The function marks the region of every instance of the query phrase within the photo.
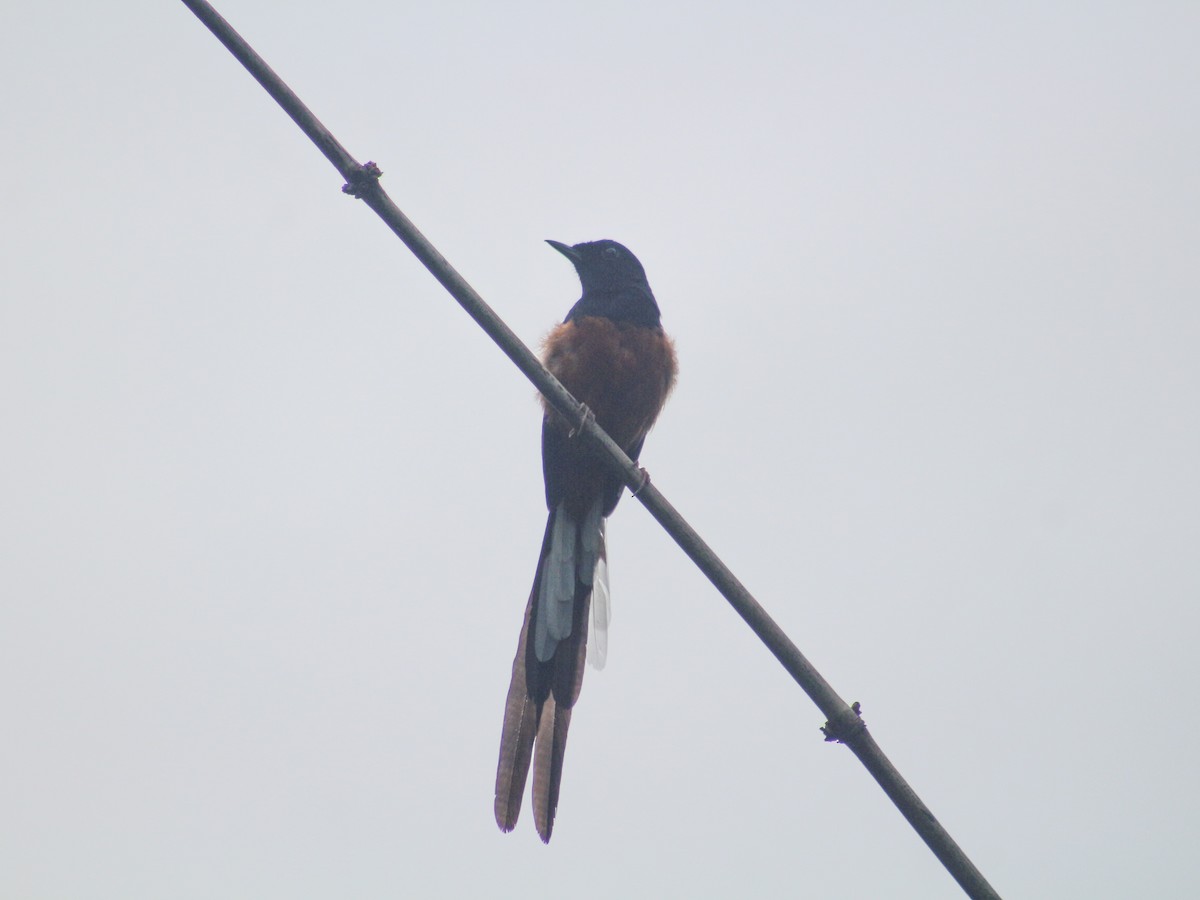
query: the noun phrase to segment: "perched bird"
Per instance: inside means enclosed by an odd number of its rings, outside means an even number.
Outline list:
[[[625,485],[560,415],[543,401],[542,456],[548,519],[517,650],[504,715],[495,794],[495,816],[502,831],[512,831],[518,818],[531,761],[533,766],[532,801],[536,828],[543,842],[550,841],[558,799],[564,751],[571,714],[581,688],[585,655],[599,668],[604,662],[608,613],[605,519],[614,509]],[[544,341],[544,361],[549,371],[594,414],[597,422],[633,460],[637,460],[645,439],[674,385],[677,367],[673,345],[662,329],[658,307],[640,262],[627,248],[609,239],[568,246],[555,240],[546,242],[572,261],[582,285],[582,296]],[[593,622],[589,638],[589,608]]]

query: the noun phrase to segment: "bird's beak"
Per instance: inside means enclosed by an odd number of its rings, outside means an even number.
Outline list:
[[[547,240],[545,242],[564,255],[576,265],[581,262],[581,257],[579,253],[569,245],[553,240]]]

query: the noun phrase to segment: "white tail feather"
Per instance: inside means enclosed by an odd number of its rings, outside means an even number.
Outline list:
[[[535,658],[544,662],[552,659],[558,644],[572,634],[573,625],[576,582],[591,587],[592,625],[588,633],[587,658],[595,668],[603,668],[607,653],[607,629],[610,616],[610,607],[605,538],[605,524],[601,503],[598,499],[581,523],[575,522],[561,503],[556,510],[547,555],[543,562],[534,631]]]
[[[591,586],[598,560],[603,552],[604,544],[604,521],[601,500],[598,498],[589,509],[580,529],[579,536],[580,547],[577,562],[577,575],[579,582]]]
[[[578,525],[567,512],[561,503],[555,513],[549,550],[543,564],[534,633],[536,658],[543,662],[552,658],[558,642],[569,636],[573,625],[573,610],[575,590],[576,552],[578,537]]]
[[[611,606],[605,543],[604,524],[602,519],[599,529],[599,552],[593,575],[591,608],[592,612],[592,623],[588,635],[587,660],[595,669],[603,669],[607,655],[607,638],[608,626],[611,619]]]

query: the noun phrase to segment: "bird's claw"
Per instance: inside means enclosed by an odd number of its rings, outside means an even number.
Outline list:
[[[635,497],[650,483],[651,479],[648,470],[643,467],[639,467],[641,478],[640,482],[636,488],[632,489],[631,496]]]
[[[583,432],[589,422],[595,422],[595,415],[587,405],[581,402],[579,416],[577,421],[568,433],[568,437],[573,438],[577,436]]]

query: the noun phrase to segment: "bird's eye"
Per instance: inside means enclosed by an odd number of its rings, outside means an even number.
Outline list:
[[[606,257],[614,259],[619,256],[619,251],[614,247],[608,247],[604,249],[603,253]]]

